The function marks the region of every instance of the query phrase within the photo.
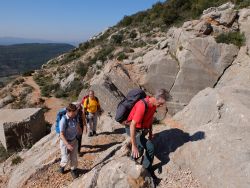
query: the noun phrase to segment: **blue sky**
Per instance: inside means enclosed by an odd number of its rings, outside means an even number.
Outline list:
[[[149,8],[160,0],[0,0],[0,37],[4,37],[9,36],[14,37],[31,38],[46,39],[61,42],[83,41],[109,27],[114,25],[126,15],[130,15],[139,11],[144,10]]]

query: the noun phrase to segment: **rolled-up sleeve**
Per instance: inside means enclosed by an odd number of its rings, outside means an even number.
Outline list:
[[[66,125],[66,121],[65,118],[61,118],[60,123],[59,121],[60,132],[65,132]]]

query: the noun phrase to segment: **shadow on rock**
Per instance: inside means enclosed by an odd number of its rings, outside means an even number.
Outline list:
[[[117,129],[113,130],[115,131],[109,132],[102,132],[97,135],[111,135],[120,134],[124,134],[125,133],[125,129],[123,128],[119,128]]]
[[[201,140],[205,138],[205,133],[201,131],[199,131],[191,135],[179,129],[176,128],[174,129],[165,130],[159,133],[155,134],[155,136],[153,142],[155,146],[155,155],[161,162],[155,165],[154,164],[154,169],[158,169],[159,173],[161,173],[162,169],[162,167],[170,161],[169,154],[174,151],[181,146],[188,142],[192,142]]]
[[[89,172],[91,170],[83,169],[79,169],[78,167],[77,171],[79,175],[80,176],[81,176]]]
[[[104,151],[113,146],[119,144],[123,142],[112,142],[112,143],[100,145],[82,145],[81,147],[89,148],[90,149],[94,149],[91,151],[81,152],[80,156],[81,155],[84,155],[86,153],[96,153]]]

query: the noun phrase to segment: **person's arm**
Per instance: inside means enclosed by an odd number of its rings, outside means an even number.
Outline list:
[[[97,111],[99,117],[102,113],[102,111],[99,100],[97,102]]]
[[[82,119],[80,113],[82,113],[82,111],[78,112],[76,119],[77,121],[77,131],[78,135],[81,135],[83,130],[82,129],[80,125],[81,125],[82,121]]]
[[[60,138],[61,138],[63,142],[66,146],[68,150],[73,151],[73,146],[69,144],[65,137],[65,134],[66,122],[64,118],[63,117],[60,121],[59,125],[60,127]]]
[[[142,101],[138,101],[133,108],[135,108],[135,112],[132,119],[130,126],[130,132],[132,148],[132,155],[134,158],[138,158],[139,157],[139,153],[136,143],[136,124],[142,121],[144,116],[145,110],[145,106],[143,102]]]
[[[84,131],[87,135],[87,127],[86,118],[84,110],[82,112],[82,118],[83,126],[83,130],[81,131]]]
[[[82,133],[82,128],[80,127],[80,123],[78,121],[77,126],[77,131],[80,136]]]
[[[136,121],[132,120],[131,124],[130,125],[130,133],[132,148],[132,155],[134,158],[138,158],[139,157],[139,153],[136,143],[136,131],[135,124],[136,126]]]

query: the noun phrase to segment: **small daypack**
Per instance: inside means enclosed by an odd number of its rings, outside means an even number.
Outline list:
[[[89,95],[87,95],[83,97],[81,103],[81,105],[84,105],[85,100],[88,99]]]
[[[63,108],[59,110],[57,114],[56,120],[56,124],[55,129],[57,134],[58,133],[59,135],[60,131],[60,125],[59,127],[60,120],[61,120],[64,115],[65,117],[67,110],[66,112],[66,108]],[[67,121],[67,117],[66,119],[66,129],[68,125]]]
[[[142,100],[144,102],[145,106],[145,113],[147,110],[147,104],[144,98],[146,98],[146,94],[143,90],[139,89],[134,89],[130,91],[129,92],[125,98],[118,104],[116,113],[115,120],[120,123],[124,122],[128,117],[130,113],[131,110],[136,103],[137,102],[140,100]]]

